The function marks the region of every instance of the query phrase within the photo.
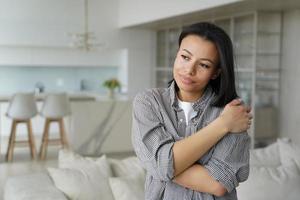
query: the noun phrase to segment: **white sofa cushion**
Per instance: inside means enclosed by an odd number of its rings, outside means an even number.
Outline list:
[[[120,177],[113,177],[109,178],[109,182],[114,196],[115,200],[140,200],[144,199],[144,189],[145,175],[142,171],[142,173],[131,174],[131,175]]]
[[[112,176],[112,172],[109,165],[106,155],[96,158],[88,157],[84,157],[71,151],[66,149],[63,149],[59,151],[58,165],[60,169],[61,168],[78,169],[82,170],[86,168],[90,168],[92,166],[98,167],[101,171],[104,176],[108,177]]]
[[[8,179],[5,185],[4,192],[4,200],[42,200],[40,199],[47,200],[67,200],[66,196],[59,190],[55,187],[50,177],[45,173],[38,173],[34,174],[31,174],[11,177]]]
[[[300,147],[290,141],[289,141],[286,139],[278,139],[277,142],[279,146],[279,149],[281,161],[283,165],[288,165],[292,163],[296,163],[300,171]]]
[[[142,167],[137,157],[129,157],[122,160],[112,159],[108,159],[112,170],[113,176],[109,178],[109,182],[115,199],[118,200],[139,200],[144,199],[144,187],[146,172]]]
[[[270,199],[275,200],[281,200],[285,199],[294,200],[298,200],[300,195],[299,184],[300,186],[300,174],[298,169],[295,163],[290,163],[290,165],[275,167],[250,167],[250,173],[249,177],[247,181],[240,184],[237,188],[238,199],[245,200],[266,200]]]
[[[142,167],[137,157],[129,157],[122,160],[114,159],[108,159],[108,161],[112,171],[112,176],[115,177],[121,177],[138,174],[146,174],[146,172]]]
[[[112,192],[109,185],[108,179],[105,175],[104,176],[98,166],[93,165],[83,167],[82,169],[60,168],[62,169],[54,168],[48,168],[48,171],[54,182],[55,186],[63,192],[69,199],[74,200],[94,200],[101,199],[110,200],[114,200]]]
[[[250,151],[250,165],[260,167],[258,166],[271,167],[277,167],[281,165],[281,161],[279,151],[279,147],[278,143],[274,143],[264,148],[260,148],[254,149]]]

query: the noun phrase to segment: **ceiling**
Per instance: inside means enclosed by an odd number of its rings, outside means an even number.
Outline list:
[[[241,14],[247,12],[258,11],[256,10],[263,11],[280,11],[294,9],[300,9],[300,0],[245,0],[239,2],[227,5],[205,10],[201,10],[196,12],[176,16],[138,25],[132,26],[132,28],[154,29],[157,30],[157,29],[173,27],[180,26],[194,22],[219,18]]]

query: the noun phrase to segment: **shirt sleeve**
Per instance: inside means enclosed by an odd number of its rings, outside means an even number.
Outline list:
[[[132,141],[134,149],[138,157],[145,168],[153,177],[153,178],[165,181],[168,181],[172,179],[174,175],[173,158],[173,153],[172,149],[175,141],[171,134],[166,131],[164,127],[162,118],[158,116],[160,116],[159,109],[156,109],[154,105],[154,98],[149,95],[144,93],[136,96],[133,102],[133,113],[132,136]]]
[[[250,138],[246,132],[245,133],[233,134],[228,134],[218,143],[216,145],[211,158],[205,166],[208,170],[212,177],[222,184],[226,188],[229,193],[238,186],[239,182],[243,182],[243,181],[247,180],[249,173],[249,158],[250,142]]]

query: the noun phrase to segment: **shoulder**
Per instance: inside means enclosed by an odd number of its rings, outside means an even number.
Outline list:
[[[210,123],[216,119],[221,113],[223,111],[224,107],[219,107],[213,106],[209,104],[206,108],[205,108],[203,117],[205,120],[205,125],[209,124]]]
[[[158,102],[161,101],[162,98],[161,97],[167,92],[167,88],[151,88],[153,89],[148,89],[144,91],[138,93],[134,98],[133,102],[133,106],[134,106],[138,105],[142,103],[142,104],[146,104],[153,105]]]

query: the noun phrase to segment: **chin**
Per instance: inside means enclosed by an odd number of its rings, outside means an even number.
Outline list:
[[[194,87],[196,86],[190,85],[188,85],[180,83],[181,84],[178,84],[179,89],[184,91],[187,92],[191,92],[193,93],[198,90]]]

